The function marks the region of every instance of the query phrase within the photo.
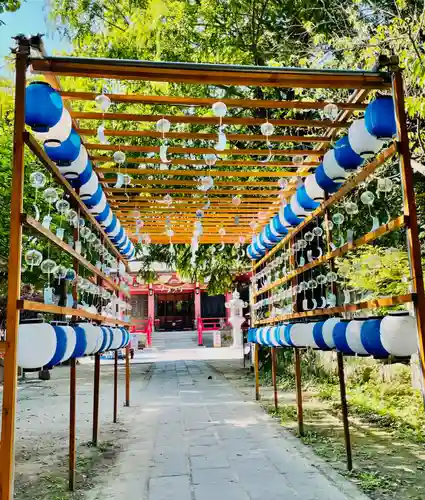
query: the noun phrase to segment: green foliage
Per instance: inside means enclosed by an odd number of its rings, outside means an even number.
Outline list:
[[[337,266],[343,265],[346,282],[349,288],[356,290],[362,291],[368,296],[373,297],[397,295],[401,295],[407,293],[409,284],[409,269],[408,256],[406,251],[393,248],[388,249],[375,246],[370,246],[360,249],[351,256],[346,258],[337,260]]]
[[[18,10],[21,5],[21,1],[19,0],[0,0],[0,14],[4,13],[5,12],[13,12],[17,10]],[[2,24],[0,19],[0,25]]]

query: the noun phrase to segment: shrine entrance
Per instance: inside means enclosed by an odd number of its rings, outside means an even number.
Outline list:
[[[194,305],[194,292],[189,292],[187,293],[159,293],[156,297],[156,312],[155,316],[157,323],[156,330],[165,331],[173,331],[190,330],[194,329],[195,310]]]

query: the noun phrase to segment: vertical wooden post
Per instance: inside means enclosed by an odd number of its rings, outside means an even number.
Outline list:
[[[259,372],[259,351],[260,347],[259,344],[255,344],[254,347],[254,364],[255,384],[255,398],[257,401],[260,400],[260,393]]]
[[[342,418],[344,430],[344,437],[346,450],[347,462],[347,468],[350,472],[352,469],[352,455],[350,435],[349,429],[348,410],[346,395],[343,354],[341,352],[337,352],[338,372],[340,389],[340,393],[342,414]]]
[[[128,345],[125,350],[125,379],[126,391],[125,406],[128,407],[130,406],[130,346]]]
[[[22,238],[21,214],[23,207],[24,171],[24,142],[23,137],[25,126],[25,107],[26,73],[30,48],[28,40],[23,37],[19,41],[16,57],[16,75],[13,154],[11,196],[10,229],[8,291],[6,326],[6,348],[4,356],[4,384],[2,414],[0,458],[0,495],[2,500],[12,500],[14,492],[14,456],[16,403],[17,383],[17,355],[19,320],[19,311],[17,307],[17,302],[20,297],[21,277]]]
[[[75,487],[76,458],[76,359],[74,358],[70,360],[70,405],[69,436],[69,459],[68,482],[70,491],[74,491]]]
[[[275,409],[277,412],[278,408],[278,403],[277,382],[277,376],[276,369],[277,371],[276,354],[276,347],[272,347],[271,350],[272,373],[272,379],[274,391],[274,403]]]
[[[96,352],[95,356],[94,373],[94,381],[93,404],[93,417],[92,440],[92,444],[97,447],[98,441],[98,437],[99,415],[99,403],[100,381],[100,354]]]
[[[117,350],[115,350],[114,355],[114,385],[113,406],[113,422],[117,424],[117,416],[118,394],[118,354]]]
[[[69,428],[69,444],[68,485],[70,491],[74,491],[75,487],[76,461],[76,358],[70,360],[70,393]],[[75,308],[78,301],[78,287],[75,280],[72,287],[72,295]],[[79,262],[77,259],[73,259],[73,266],[77,277],[79,274]],[[79,231],[76,227],[73,232],[74,245],[79,238]],[[75,207],[78,212],[78,216],[80,219],[80,210],[76,207]],[[73,315],[72,320],[76,321],[77,317]]]
[[[298,432],[300,436],[304,435],[303,413],[302,392],[301,367],[301,354],[299,348],[294,348],[295,354],[295,374],[296,394],[297,412],[298,428]]]
[[[412,170],[406,121],[403,82],[401,71],[399,67],[392,75],[393,90],[397,128],[397,138],[399,151],[401,179],[403,196],[403,205],[404,215],[408,217],[407,236],[407,240],[411,280],[411,291],[417,294],[416,300],[414,304],[418,332],[420,363],[423,380],[425,383],[425,296],[421,257],[421,250],[419,240],[419,235]],[[425,406],[425,394],[423,394],[424,404]]]

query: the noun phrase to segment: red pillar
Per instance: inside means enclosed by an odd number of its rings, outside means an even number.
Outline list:
[[[198,345],[203,345],[202,329],[200,327],[199,320],[201,317],[201,291],[198,283],[195,284],[194,297],[195,317],[198,333]]]
[[[147,346],[151,348],[152,340],[152,332],[154,331],[155,311],[155,299],[154,290],[152,285],[149,285],[148,298],[148,319],[150,320],[152,327],[150,331],[148,331],[147,337],[146,342],[147,340]]]
[[[229,322],[230,315],[231,311],[230,308],[225,308],[226,314],[226,324],[230,323]],[[225,303],[229,302],[232,298],[232,293],[230,292],[226,292],[225,295]]]

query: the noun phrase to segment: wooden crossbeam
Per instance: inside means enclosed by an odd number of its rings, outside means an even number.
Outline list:
[[[144,193],[161,194],[159,193],[170,194],[192,194],[197,192],[196,190],[184,189],[151,188],[137,188],[133,187],[123,188],[113,188],[109,187],[104,190],[109,193],[125,193],[123,192],[132,193]],[[214,194],[241,195],[267,196],[274,195],[279,195],[279,190],[260,191],[252,190],[228,190],[214,189]]]
[[[122,130],[104,129],[105,136],[116,137],[145,137],[162,139],[163,134],[154,130]],[[332,142],[327,137],[315,136],[274,135],[268,137],[269,142],[317,143],[315,142],[326,143]],[[217,140],[217,134],[200,132],[195,133],[191,132],[175,132],[171,131],[166,134],[167,139],[200,140]],[[237,134],[231,133],[225,135],[229,141],[266,142],[267,138],[263,135],[251,134]],[[80,135],[87,136],[97,136],[97,129],[88,129],[80,128],[76,130]]]
[[[87,143],[85,146],[87,150],[104,151],[119,151],[151,153],[160,153],[160,146],[141,146],[129,145],[101,144]],[[318,150],[294,149],[273,149],[273,156],[305,156],[318,157],[322,156],[326,151],[322,149]],[[218,152],[213,148],[179,147],[168,147],[168,154],[196,154],[200,155],[211,154],[215,154]],[[226,149],[219,154],[230,156],[237,156],[252,155],[267,156],[270,150],[266,149],[247,149]]]
[[[164,197],[138,197],[130,198],[130,203],[125,196],[115,196],[111,195],[107,197],[112,203],[119,204],[120,201],[125,201],[129,202],[124,206],[131,206],[131,203],[135,203],[142,205],[155,203],[161,206],[161,201]],[[201,203],[204,204],[206,200],[205,196],[197,198],[193,197],[173,197],[173,206],[177,207],[180,206],[180,202],[191,202],[192,207]],[[275,198],[265,199],[253,198],[243,196],[243,202],[253,202],[259,205],[269,206],[271,204],[278,204],[278,202]],[[210,195],[209,198],[213,207],[216,206],[220,201],[220,205],[227,206],[231,204],[232,197],[214,197]],[[194,192],[193,194],[198,194]]]
[[[243,177],[274,178],[298,176],[297,172],[277,171],[234,171],[208,170],[208,175],[214,177]],[[143,169],[125,168],[120,171],[130,175],[136,175],[140,177],[151,176],[165,177],[169,176],[198,177],[204,175],[204,170],[187,170],[181,169],[175,170]],[[107,174],[117,174],[118,169],[116,166],[112,168],[95,168],[96,173]],[[108,182],[111,179],[116,180],[116,176],[108,178]],[[163,180],[164,183],[169,181]]]
[[[227,85],[257,86],[291,88],[371,88],[378,89],[391,87],[391,83],[387,73],[360,71],[319,70],[253,66],[220,65],[193,63],[165,62],[107,59],[72,58],[61,56],[54,57],[31,58],[32,72],[48,75],[57,75],[78,77],[122,79],[127,80],[156,81],[208,85],[212,84]]]
[[[269,167],[281,167],[298,169],[300,165],[296,165],[292,162],[286,161],[276,161],[272,160],[267,163],[262,163],[258,161],[248,160],[220,160],[215,164],[215,168],[223,166],[242,167],[253,166],[260,167],[265,170]],[[164,163],[158,158],[136,158],[128,157],[126,160],[126,164],[159,164]],[[197,165],[205,167],[205,161],[198,159],[171,159],[171,163],[167,164],[170,166],[175,165]],[[102,156],[91,156],[91,160],[96,163],[106,162],[107,163],[115,163],[112,156],[100,155]],[[319,161],[305,161],[302,167],[314,167],[319,165]],[[139,169],[143,169],[143,167],[139,167]]]
[[[254,108],[273,109],[322,109],[330,102],[326,101],[277,100],[243,99],[237,99],[225,98],[219,99],[202,97],[172,96],[163,96],[132,94],[110,94],[106,94],[112,102],[125,103],[176,106],[183,106],[210,107],[218,101],[223,102],[229,108],[246,108],[250,109]],[[64,99],[68,99],[84,101],[94,101],[99,94],[98,93],[77,91],[61,91],[60,94]],[[337,102],[332,102],[340,109],[364,110],[367,105],[353,103]]]
[[[77,111],[73,111],[70,116],[75,119],[86,120],[113,121],[123,121],[156,123],[159,119],[164,118],[168,120],[173,124],[179,123],[188,124],[214,125],[218,126],[220,122],[218,118],[210,116],[172,115],[146,115],[130,113],[108,113]],[[334,122],[330,120],[318,120],[286,119],[270,119],[269,122],[276,126],[304,128],[346,128],[351,124],[347,122]],[[227,116],[222,118],[222,124],[229,125],[260,125],[265,122],[265,118],[237,117],[229,117]]]
[[[135,186],[142,185],[158,185],[158,184],[170,186],[200,186],[200,180],[180,180],[170,179],[166,180],[162,179],[133,179],[131,184]],[[277,182],[265,181],[215,181],[215,186],[220,186],[237,187],[241,186],[264,187],[272,187],[277,188]],[[113,184],[116,182],[116,178],[114,179],[102,179],[102,184]]]

